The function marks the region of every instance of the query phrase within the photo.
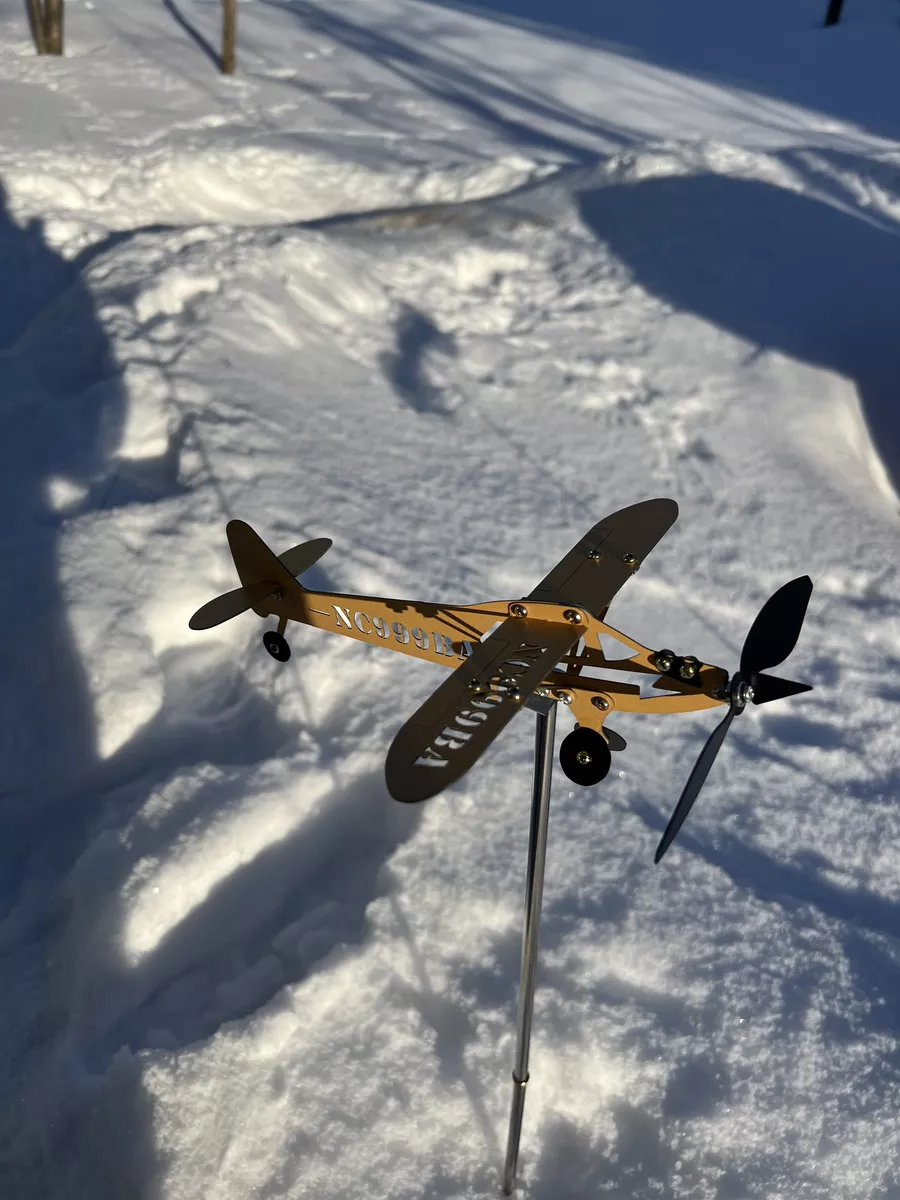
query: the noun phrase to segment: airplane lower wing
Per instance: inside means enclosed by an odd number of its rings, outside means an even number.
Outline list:
[[[602,620],[612,599],[677,519],[678,505],[673,499],[655,498],[621,509],[598,522],[549,573],[526,599],[576,605]]]
[[[474,649],[474,653],[446,679],[397,733],[386,759],[386,781],[389,794],[398,801],[416,803],[437,794],[468,771],[579,637],[581,627],[554,622],[511,617]]]

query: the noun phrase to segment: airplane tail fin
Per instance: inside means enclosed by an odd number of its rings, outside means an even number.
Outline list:
[[[211,628],[252,608],[259,616],[266,616],[277,610],[279,600],[292,593],[296,596],[305,590],[295,577],[313,565],[332,545],[331,539],[319,538],[293,547],[279,556],[275,555],[249,525],[239,520],[231,520],[226,527],[226,534],[241,586],[210,601],[193,614],[189,622],[190,629],[199,630]]]

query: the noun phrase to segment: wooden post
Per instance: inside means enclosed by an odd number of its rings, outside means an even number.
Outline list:
[[[44,30],[45,23],[42,0],[27,0],[27,10],[30,29],[35,45],[37,53],[41,55],[46,53]]]
[[[63,0],[46,0],[45,8],[46,14],[44,40],[46,52],[50,54],[63,55]]]
[[[233,74],[235,70],[236,46],[236,22],[237,0],[223,0],[223,41],[221,65],[221,72],[227,74]]]
[[[844,0],[829,0],[829,4],[825,21],[825,27],[837,24],[841,15]]]

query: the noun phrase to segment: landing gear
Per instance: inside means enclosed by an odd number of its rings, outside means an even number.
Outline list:
[[[583,786],[590,786],[598,783],[606,777],[611,765],[611,752],[607,742],[603,735],[587,727],[577,727],[562,741],[559,752],[560,764],[564,773],[570,781]]]
[[[263,635],[263,641],[266,649],[270,655],[278,661],[285,662],[290,658],[291,654],[290,648],[286,640],[280,632],[268,631]]]

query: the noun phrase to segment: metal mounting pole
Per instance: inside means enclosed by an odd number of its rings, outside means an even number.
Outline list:
[[[537,712],[533,777],[532,807],[527,870],[525,918],[523,934],[516,1048],[513,1072],[513,1092],[503,1184],[503,1193],[510,1196],[515,1178],[526,1091],[537,956],[549,813],[550,788],[556,723],[556,700],[532,698],[528,703]]]

